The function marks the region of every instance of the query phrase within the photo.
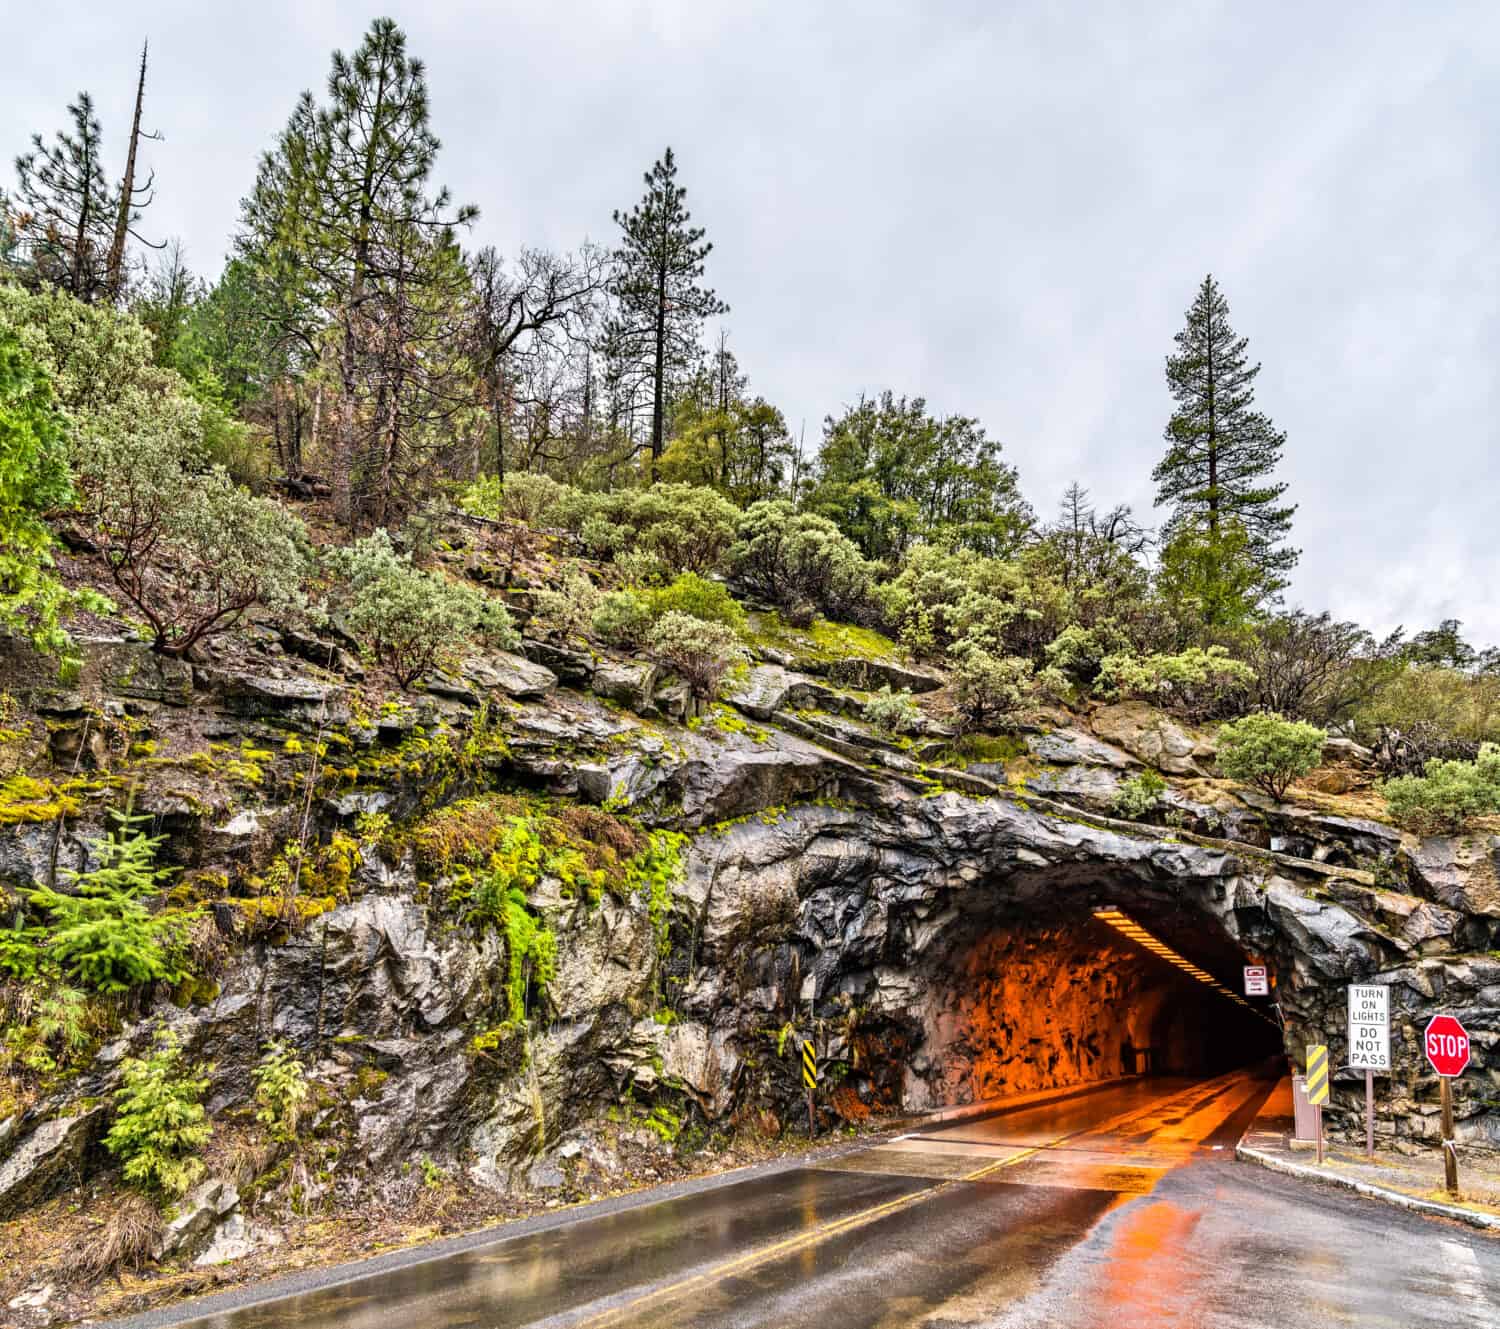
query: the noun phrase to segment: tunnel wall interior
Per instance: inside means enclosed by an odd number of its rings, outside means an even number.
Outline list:
[[[909,1111],[966,1103],[1028,1091],[1087,1084],[1137,1073],[1205,1075],[1259,1059],[1280,1050],[1278,1031],[1097,922],[1087,910],[1044,922],[1017,920],[996,923],[957,938],[932,970],[920,1016],[923,1034],[907,1068],[901,1097]]]

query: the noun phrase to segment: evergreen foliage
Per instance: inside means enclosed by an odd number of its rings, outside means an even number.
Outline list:
[[[1167,787],[1166,782],[1157,772],[1147,769],[1121,782],[1110,802],[1110,809],[1112,813],[1128,820],[1138,820],[1146,816],[1157,807]]]
[[[1452,834],[1462,830],[1476,818],[1500,814],[1500,744],[1485,743],[1474,761],[1438,759],[1427,762],[1422,776],[1407,775],[1388,781],[1381,788],[1392,814],[1400,824],[1421,834]]]
[[[68,109],[73,132],[59,131],[53,144],[47,145],[39,133],[32,136],[32,149],[15,160],[18,180],[17,236],[21,276],[34,285],[50,285],[87,303],[103,297],[108,291],[108,267],[119,197],[107,182],[103,166],[102,131],[90,94],[82,91]]]
[[[728,311],[728,306],[702,283],[706,260],[712,248],[702,227],[692,227],[685,187],[677,183],[677,164],[670,146],[644,177],[647,192],[628,213],[617,211],[612,215],[622,234],[615,253],[611,290],[618,307],[605,332],[607,353],[616,361],[616,371],[649,384],[651,401],[650,476],[656,479],[665,447],[667,415],[673,381],[695,360],[703,320]]]
[[[257,1121],[266,1127],[272,1139],[282,1143],[290,1143],[295,1139],[310,1091],[303,1064],[293,1048],[284,1041],[276,1040],[266,1044],[260,1059],[252,1071]]]
[[[104,608],[98,597],[83,598],[69,591],[54,573],[54,536],[44,517],[49,510],[68,507],[74,496],[67,460],[64,419],[55,405],[48,381],[21,342],[17,331],[0,321],[0,629],[24,633],[38,650],[71,657],[71,642],[60,621],[82,602],[87,607]]]
[[[1211,274],[1201,284],[1176,339],[1177,353],[1166,360],[1167,383],[1178,407],[1166,425],[1167,452],[1152,474],[1158,485],[1156,504],[1170,509],[1169,532],[1174,538],[1190,531],[1206,548],[1200,559],[1207,575],[1239,580],[1238,565],[1249,565],[1251,586],[1234,594],[1255,593],[1256,603],[1282,589],[1299,553],[1282,543],[1289,533],[1295,506],[1283,503],[1286,485],[1272,479],[1286,438],[1254,404],[1254,383],[1261,367],[1248,361],[1248,339],[1237,335],[1230,324],[1228,302]],[[1217,611],[1213,595],[1208,595],[1210,613]]]
[[[1231,778],[1254,784],[1280,802],[1293,782],[1318,766],[1327,732],[1302,721],[1289,721],[1276,714],[1262,713],[1250,714],[1219,727],[1216,758],[1220,770]]]
[[[213,1133],[201,1101],[209,1080],[201,1068],[184,1068],[179,1044],[173,1034],[162,1034],[154,1050],[144,1058],[126,1058],[121,1067],[123,1083],[116,1095],[114,1119],[104,1139],[105,1147],[121,1161],[126,1180],[149,1194],[170,1199],[186,1192],[201,1176],[205,1166],[197,1153]]]
[[[172,871],[155,865],[155,853],[163,837],[146,835],[141,828],[146,818],[116,810],[114,834],[90,841],[90,853],[98,859],[96,867],[82,872],[66,871],[67,892],[44,886],[24,892],[30,904],[48,915],[42,943],[46,963],[96,992],[117,993],[157,980],[175,983],[187,974],[184,958],[186,924],[193,915],[180,911],[153,912],[148,903],[161,892]]]
[[[941,419],[928,415],[923,398],[897,398],[888,390],[876,400],[865,400],[826,421],[808,508],[833,520],[868,558],[893,563],[917,540],[960,545],[991,556],[1013,555],[1032,528],[1033,514],[1019,493],[1017,471],[1000,460],[1000,445],[987,437],[976,420],[955,415]]]
[[[380,529],[349,547],[332,553],[328,562],[345,579],[346,621],[351,632],[368,643],[376,658],[391,669],[401,687],[407,688],[433,668],[445,651],[457,649],[466,640],[479,635],[505,648],[518,641],[508,610],[471,586],[451,582],[439,574],[415,568],[409,555],[397,554],[385,529]]]
[[[330,462],[335,509],[346,523],[364,512],[383,522],[432,441],[424,433],[452,414],[444,383],[461,361],[461,298],[469,282],[452,230],[478,216],[473,206],[450,210],[450,194],[429,184],[440,143],[432,131],[424,64],[407,54],[405,36],[391,19],[378,18],[352,55],[334,52],[325,105],[304,91],[275,148],[263,158],[254,187],[244,204],[239,253],[252,266],[256,287],[272,298],[257,301],[281,336],[311,345],[315,361],[333,360],[339,388],[338,413]],[[402,330],[395,340],[381,335],[390,326]]]

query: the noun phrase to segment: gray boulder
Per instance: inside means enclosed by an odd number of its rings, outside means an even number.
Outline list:
[[[178,1202],[158,1242],[153,1257],[158,1260],[179,1253],[191,1254],[204,1244],[221,1219],[239,1207],[239,1194],[232,1182],[219,1178],[211,1178],[201,1183]]]
[[[460,670],[463,677],[482,691],[499,691],[516,700],[533,700],[543,698],[556,687],[559,678],[553,670],[524,656],[502,651],[466,658]]]
[[[657,666],[650,662],[630,660],[601,660],[594,672],[591,687],[596,694],[639,713],[652,709],[653,691],[658,672]]]

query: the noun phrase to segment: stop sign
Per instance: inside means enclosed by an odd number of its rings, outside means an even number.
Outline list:
[[[1429,1062],[1439,1075],[1449,1077],[1461,1075],[1470,1061],[1470,1041],[1467,1032],[1456,1018],[1446,1015],[1437,1015],[1429,1023],[1424,1034],[1424,1051]]]

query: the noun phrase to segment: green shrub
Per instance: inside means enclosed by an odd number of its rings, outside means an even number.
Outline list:
[[[273,1139],[286,1144],[294,1140],[309,1092],[303,1064],[292,1047],[283,1041],[273,1041],[265,1045],[262,1056],[252,1071],[257,1121],[264,1125]]]
[[[952,650],[967,637],[979,638],[996,655],[1034,659],[1057,634],[1066,618],[1066,598],[1059,588],[1043,578],[1032,579],[1020,563],[985,556],[971,549],[918,545],[909,552],[898,575],[878,591],[885,619],[907,647],[922,654],[940,654]]]
[[[668,580],[669,574],[658,555],[649,550],[628,548],[615,551],[612,560],[623,585],[641,588],[651,588],[660,586]]]
[[[652,654],[684,680],[696,698],[706,701],[716,696],[724,674],[735,664],[745,659],[746,654],[735,633],[722,623],[708,622],[676,610],[667,613],[654,624],[648,642]]]
[[[863,708],[864,718],[881,732],[892,735],[908,733],[919,727],[922,717],[922,712],[912,699],[911,690],[905,689],[893,692],[889,685],[885,685],[881,690],[867,699]]]
[[[587,551],[598,558],[635,548],[654,554],[671,573],[686,571],[705,573],[717,568],[734,538],[738,509],[714,489],[678,483],[658,484],[645,489],[616,490],[598,494],[579,495],[560,506],[559,519],[578,534]]]
[[[1106,619],[1087,627],[1079,623],[1068,624],[1045,648],[1045,657],[1049,667],[1056,668],[1072,683],[1087,686],[1097,678],[1102,661],[1112,654],[1127,652],[1130,645],[1128,634],[1111,620]]]
[[[757,597],[787,610],[809,605],[834,618],[853,616],[868,600],[873,579],[873,566],[829,518],[798,510],[786,499],[772,499],[756,502],[739,518],[735,542],[727,553],[736,580]]]
[[[375,657],[389,667],[403,689],[435,666],[440,656],[472,637],[483,637],[507,648],[515,646],[518,640],[508,611],[476,589],[414,567],[409,557],[397,554],[383,529],[329,556],[329,566],[346,580],[339,597],[346,601],[348,630],[368,644]]]
[[[1027,696],[1033,672],[1032,662],[1023,658],[998,655],[977,639],[967,639],[954,649],[955,663],[953,674],[959,711],[966,727],[972,729],[982,728],[1019,709]]]
[[[1398,731],[1405,739],[1420,734],[1428,737],[1428,746],[1449,740],[1463,743],[1500,742],[1500,672],[1471,672],[1436,664],[1401,664],[1386,664],[1371,694],[1356,709],[1355,721],[1362,740],[1376,742],[1386,729]]]
[[[1095,688],[1098,695],[1108,698],[1139,698],[1194,720],[1231,712],[1240,703],[1254,678],[1251,667],[1229,656],[1225,648],[1216,645],[1205,648],[1194,647],[1177,654],[1155,654],[1144,656],[1111,653],[1100,662]]]
[[[166,1033],[146,1058],[127,1058],[122,1064],[123,1085],[116,1094],[114,1119],[103,1143],[122,1163],[126,1180],[148,1192],[172,1198],[188,1190],[201,1176],[205,1165],[196,1153],[213,1133],[201,1101],[208,1082],[200,1068],[185,1069],[181,1063],[181,1052],[175,1036]]]
[[[1167,787],[1166,781],[1155,771],[1146,770],[1122,782],[1110,802],[1111,811],[1116,815],[1129,820],[1138,820],[1154,809],[1158,804]]]
[[[22,345],[17,332],[0,323],[0,630],[23,632],[37,649],[77,660],[67,633],[59,625],[79,601],[52,572],[54,537],[43,515],[50,509],[71,506],[74,496],[67,456],[63,416],[55,404],[48,379]],[[95,602],[85,607],[104,608]]]
[[[67,441],[80,508],[102,550],[115,587],[147,622],[159,650],[178,654],[227,629],[254,603],[282,610],[296,605],[304,568],[302,523],[284,509],[237,486],[213,458],[241,428],[213,401],[203,402],[181,375],[153,364],[151,337],[137,320],[104,306],[89,307],[56,292],[25,293],[8,284],[0,294],[0,328],[12,328],[50,380],[67,420]]]
[[[648,593],[649,606],[654,617],[659,618],[670,612],[681,612],[705,621],[723,624],[737,633],[744,629],[745,612],[723,585],[692,572],[679,574],[668,586]]]
[[[1474,818],[1500,813],[1500,744],[1483,744],[1475,761],[1449,760],[1429,760],[1423,776],[1404,776],[1384,782],[1382,790],[1392,814],[1399,824],[1420,833],[1456,833]]]
[[[539,589],[534,596],[535,611],[539,617],[568,636],[582,635],[591,625],[593,616],[601,601],[601,592],[587,573],[577,566],[570,566],[563,573],[558,585],[554,588]]]
[[[160,892],[171,871],[154,866],[154,854],[163,837],[147,837],[139,826],[147,819],[115,811],[116,833],[89,842],[99,866],[84,872],[64,871],[68,891],[45,887],[25,891],[29,903],[50,915],[42,937],[45,961],[85,985],[100,992],[121,992],[152,981],[178,982],[187,975],[184,957],[187,924],[193,915],[179,910],[153,914],[146,901]]]
[[[648,636],[653,620],[652,606],[636,592],[628,590],[618,590],[605,593],[599,599],[593,613],[590,626],[593,633],[604,641],[621,648],[634,649],[643,644]]]
[[[49,1076],[69,1067],[83,1065],[99,1034],[107,1027],[110,1012],[82,991],[50,978],[40,981],[12,984],[0,1004],[7,1015],[0,1066],[0,1073],[15,1065],[36,1076]]]
[[[460,499],[460,505],[465,511],[490,520],[506,519],[523,523],[535,529],[559,524],[564,505],[575,491],[545,474],[532,472],[510,472],[502,481],[496,476],[484,476],[468,485]]]
[[[1224,725],[1218,730],[1217,761],[1219,769],[1230,778],[1253,784],[1280,801],[1294,780],[1317,767],[1327,735],[1325,731],[1302,721],[1288,721],[1272,713],[1256,713]]]

